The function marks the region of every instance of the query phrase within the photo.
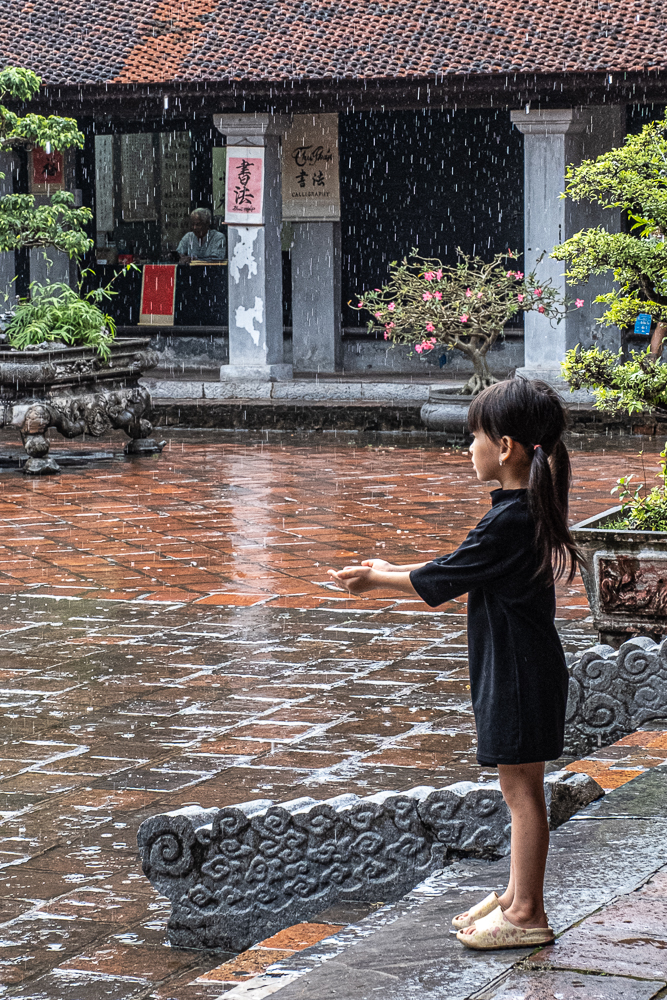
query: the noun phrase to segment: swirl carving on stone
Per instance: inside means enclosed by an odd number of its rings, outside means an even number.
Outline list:
[[[481,785],[463,782],[444,788],[421,787],[401,792],[385,792],[363,799],[349,793],[321,803],[308,797],[284,803],[260,800],[220,809],[204,810],[194,807],[150,818],[141,825],[138,837],[144,871],[158,890],[173,900],[169,934],[172,944],[193,947],[221,947],[238,951],[286,926],[311,918],[340,899],[387,901],[397,899],[441,865],[449,852],[495,857],[509,851],[509,815],[497,783]],[[564,787],[561,810],[566,819],[569,784],[583,776],[560,771],[555,777]],[[599,787],[587,777],[589,801],[601,794]]]

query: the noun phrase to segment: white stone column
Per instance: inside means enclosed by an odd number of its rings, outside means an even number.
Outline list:
[[[535,312],[525,313],[525,363],[518,373],[530,378],[541,378],[559,387],[566,387],[559,368],[567,350],[579,344],[586,347],[598,344],[616,351],[621,346],[619,329],[599,326],[595,321],[605,308],[592,302],[596,296],[612,287],[609,274],[594,278],[584,285],[574,286],[566,285],[564,274],[566,263],[549,258],[551,250],[584,228],[601,225],[609,232],[620,232],[621,215],[619,210],[604,210],[588,203],[575,203],[559,197],[565,188],[565,169],[621,144],[625,136],[625,105],[605,105],[571,109],[511,111],[512,123],[524,134],[524,173],[525,253],[523,270],[531,272],[541,254],[545,254],[538,268],[538,274],[552,279],[552,284],[565,296],[584,299],[584,307],[569,314],[557,325]]]
[[[292,271],[293,364],[297,370],[312,372],[331,372],[340,368],[342,361],[341,318],[341,235],[339,222],[293,222],[294,241],[291,253]]]
[[[13,251],[0,253],[0,312],[4,312],[8,305],[3,298],[7,293],[12,301],[16,296],[16,284],[14,280],[16,275],[15,260],[15,253]],[[18,167],[18,163],[10,152],[0,152],[0,172],[4,173],[4,178],[0,178],[0,196],[13,193],[13,173]]]
[[[264,224],[255,226],[228,225],[229,293],[229,364],[221,367],[220,376],[221,380],[271,380],[292,378],[292,366],[284,364],[283,354],[282,275],[281,237],[282,211],[280,137],[289,121],[286,117],[258,114],[223,114],[214,116],[215,127],[226,137],[228,146],[252,146],[264,148]]]

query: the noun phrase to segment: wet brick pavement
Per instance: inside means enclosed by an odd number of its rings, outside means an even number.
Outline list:
[[[488,489],[471,478],[468,458],[454,451],[250,445],[173,439],[161,457],[75,470],[41,481],[6,472],[0,476],[0,515],[4,521],[0,549],[0,996],[61,1000],[218,997],[234,984],[194,980],[231,958],[165,948],[166,902],[156,896],[138,867],[134,836],[144,816],[191,803],[218,806],[258,796],[282,800],[306,793],[317,797],[479,778],[467,688],[464,601],[451,602],[436,613],[413,600],[351,600],[329,588],[324,570],[375,553],[400,561],[422,560],[454,546],[486,510]],[[617,475],[639,466],[630,454],[576,454],[573,516],[578,519],[604,507]],[[569,648],[589,644],[592,634],[581,580],[559,591],[559,619]]]

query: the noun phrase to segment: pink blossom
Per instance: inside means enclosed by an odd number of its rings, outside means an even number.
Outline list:
[[[470,288],[467,288],[465,294],[468,298],[472,297],[472,293],[473,294]]]
[[[509,270],[506,272],[506,276],[509,278],[511,278],[515,276],[515,272],[511,270]]]
[[[387,332],[384,333],[384,338],[385,340],[389,339],[389,333]]]
[[[396,303],[393,302],[389,303],[388,308],[389,311],[394,311],[395,309],[395,304]]]
[[[363,308],[363,306],[364,304],[362,300],[359,300],[358,305],[359,308]]]
[[[421,344],[416,344],[415,347],[415,351],[420,354],[421,354],[423,349]]]
[[[540,298],[542,295],[542,289],[537,287],[534,291],[534,293],[535,297]]]
[[[518,294],[517,297],[519,303],[522,303],[524,300],[525,296],[522,294]]]
[[[546,311],[545,310],[544,306],[540,305],[539,307],[538,305],[538,312],[542,314]]]
[[[441,301],[443,296],[442,297],[442,292],[438,291],[434,292],[434,297],[437,301]]]
[[[483,294],[484,293],[480,292],[477,294],[477,298],[478,300],[483,298]]]
[[[443,275],[443,274],[442,270],[438,270],[437,272],[436,270],[436,278],[438,281],[442,279]]]
[[[524,277],[524,273],[519,271],[515,271],[514,274],[515,278],[518,280],[522,279]]]
[[[426,293],[423,293],[422,297],[424,301],[428,301],[432,299],[433,297],[432,293],[428,292],[424,292]]]
[[[431,323],[427,323],[426,326],[426,331],[430,333],[434,332],[435,328],[433,324]]]
[[[460,317],[460,319],[461,323],[465,323],[469,320],[469,315],[464,313]]]
[[[585,304],[583,299],[577,299],[576,298],[575,303],[576,308],[580,308],[584,306],[584,304]]]
[[[374,313],[375,318],[380,319],[382,318],[382,313],[379,311],[378,311]]]
[[[428,351],[433,349],[434,345],[430,342],[424,341],[421,345],[423,351]]]
[[[433,281],[436,276],[434,272],[430,271],[424,274],[424,279],[428,281]]]

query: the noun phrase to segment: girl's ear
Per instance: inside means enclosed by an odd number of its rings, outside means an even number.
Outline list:
[[[501,464],[504,464],[507,460],[511,458],[514,446],[514,440],[508,436],[503,436],[500,440],[500,452],[499,457]]]

